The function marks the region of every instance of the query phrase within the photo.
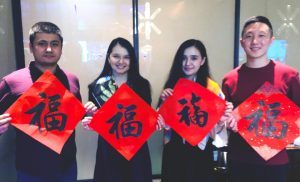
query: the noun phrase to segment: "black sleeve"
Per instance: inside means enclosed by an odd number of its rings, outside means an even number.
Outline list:
[[[13,104],[16,99],[17,98],[14,98],[8,85],[5,80],[2,80],[0,83],[0,114],[2,114]]]
[[[151,92],[151,87],[149,81],[145,79],[142,79],[140,80],[134,84],[134,86],[133,90],[146,102],[147,102],[150,106],[152,101]]]
[[[151,88],[150,84],[148,80],[146,80],[144,90],[145,88],[145,97],[144,95],[145,99],[144,99],[150,106],[152,102],[151,92]]]
[[[98,108],[102,107],[101,106],[98,102],[93,94],[94,87],[95,85],[94,84],[90,84],[88,87],[88,100],[94,103],[97,107]]]

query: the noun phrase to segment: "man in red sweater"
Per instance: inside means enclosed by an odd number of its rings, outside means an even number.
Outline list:
[[[222,88],[227,100],[233,103],[235,108],[252,94],[266,81],[270,82],[274,87],[284,94],[297,105],[300,106],[300,87],[299,74],[297,70],[281,63],[267,58],[267,51],[274,39],[272,26],[270,22],[266,17],[260,16],[255,16],[247,20],[243,27],[240,43],[245,51],[247,62],[226,74],[223,80]],[[238,133],[232,132],[229,138],[229,177],[230,182],[285,182],[287,176],[288,158],[286,150],[283,150],[268,161],[266,161],[255,152]]]

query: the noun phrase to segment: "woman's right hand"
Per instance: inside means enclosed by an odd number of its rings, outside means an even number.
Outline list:
[[[96,113],[97,109],[97,108],[93,102],[89,101],[84,105],[84,107],[86,111],[86,115],[88,116],[92,116]]]
[[[232,116],[232,112],[234,108],[233,104],[230,102],[226,101],[226,106],[225,111],[222,117],[221,117],[219,122],[218,123],[219,126],[223,126],[225,124],[227,128],[233,130],[231,131],[236,132],[238,131],[237,124],[237,123],[233,115]]]
[[[226,124],[228,129],[230,129],[234,132],[237,132],[238,130],[237,122],[233,115],[231,115],[227,120]]]
[[[9,121],[13,120],[12,119],[9,114],[5,113],[5,114],[0,115],[0,135],[1,135],[7,131],[9,126]]]
[[[169,88],[167,88],[163,90],[160,96],[160,98],[163,100],[161,101],[165,101],[169,96],[173,95],[173,89]]]
[[[165,122],[163,117],[159,114],[158,115],[156,127],[156,130],[160,131],[161,130],[165,127]]]
[[[84,128],[84,129],[88,130],[92,130],[89,126],[90,123],[93,118],[92,116],[85,116],[81,121],[81,123]]]
[[[84,105],[84,107],[86,111],[86,115],[81,121],[81,123],[84,128],[84,129],[88,130],[92,130],[89,126],[90,123],[93,118],[93,115],[97,112],[97,108],[93,102],[89,101]]]

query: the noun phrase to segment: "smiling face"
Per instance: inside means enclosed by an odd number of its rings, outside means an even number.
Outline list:
[[[130,63],[130,57],[128,51],[123,47],[119,44],[115,44],[117,45],[113,48],[111,53],[108,59],[109,62],[111,66],[113,73],[113,75],[123,75],[127,74],[129,69]]]
[[[31,45],[30,43],[30,50],[34,57],[35,61],[35,65],[42,71],[46,70],[47,69],[51,69],[55,68],[61,56],[62,52],[62,44],[60,40],[58,35],[50,33],[36,33],[36,35],[35,39]]]
[[[182,69],[185,75],[185,79],[186,78],[190,80],[195,80],[196,78],[197,73],[200,68],[204,63],[206,58],[202,58],[202,56],[200,52],[196,47],[192,46],[185,49],[184,51],[182,63]]]
[[[269,27],[265,24],[263,23],[258,22],[250,24],[246,27],[243,34],[240,42],[246,53],[247,57],[247,61],[257,61],[255,60],[267,61],[267,51],[269,47],[272,43],[274,39],[271,34]]]

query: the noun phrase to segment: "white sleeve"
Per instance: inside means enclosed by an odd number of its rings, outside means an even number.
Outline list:
[[[224,147],[227,146],[228,142],[228,135],[227,130],[225,125],[221,126],[220,127],[217,123],[216,125],[213,129],[214,136],[212,138],[215,140],[211,143],[214,145],[218,148]]]

